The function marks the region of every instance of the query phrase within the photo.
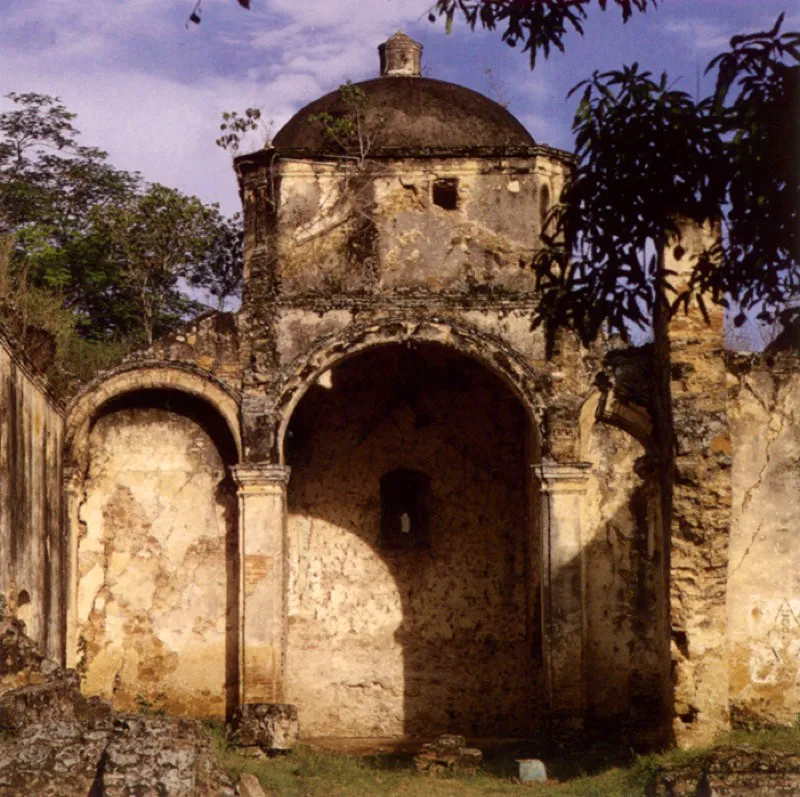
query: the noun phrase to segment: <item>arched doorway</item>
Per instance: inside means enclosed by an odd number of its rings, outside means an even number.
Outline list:
[[[107,697],[120,709],[162,708],[176,714],[223,716],[237,702],[239,646],[236,491],[228,469],[238,461],[238,442],[224,415],[206,398],[194,392],[154,384],[143,389],[124,389],[103,396],[103,401],[72,411],[80,423],[68,450],[76,464],[68,492],[71,562],[68,654],[72,647],[72,664],[83,671],[85,691]]]
[[[538,457],[527,412],[511,389],[484,365],[445,346],[429,342],[409,341],[365,349],[325,370],[297,404],[287,428],[284,457],[293,470],[288,490],[285,696],[299,707],[306,736],[390,736],[427,734],[448,730],[473,735],[521,735],[529,732],[546,709],[541,639],[541,543],[536,531],[537,502],[529,464]]]

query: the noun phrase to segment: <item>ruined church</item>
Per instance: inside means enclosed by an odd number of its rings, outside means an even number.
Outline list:
[[[732,724],[791,722],[800,712],[800,381],[797,351],[742,354],[725,350],[722,314],[677,316],[654,343],[636,348],[608,338],[587,349],[565,332],[548,354],[543,330],[531,327],[538,296],[531,266],[548,213],[571,172],[573,156],[538,142],[504,107],[471,90],[421,75],[421,45],[398,33],[380,47],[380,77],[357,84],[364,112],[346,131],[358,146],[346,156],[323,122],[346,115],[346,96],[334,91],[297,112],[264,149],[235,159],[246,223],[244,291],[239,312],[208,314],[86,385],[66,403],[59,401],[8,336],[0,336],[0,592],[47,654],[82,673],[84,690],[131,710],[144,702],[176,714],[225,717],[240,705],[294,703],[305,737],[418,737],[448,731],[474,736],[524,737],[543,729],[622,728],[640,743],[701,744]],[[687,226],[665,258],[681,280],[710,232]]]

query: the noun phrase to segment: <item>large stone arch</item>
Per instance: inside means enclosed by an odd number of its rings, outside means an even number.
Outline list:
[[[517,394],[486,362],[420,335],[388,342],[385,334],[378,343],[336,360],[331,373],[308,390],[297,404],[287,431],[286,464],[292,469],[287,492],[285,603],[285,700],[298,704],[306,732],[314,735],[413,736],[457,726],[475,735],[526,734],[542,721],[546,675],[541,649],[541,533],[536,520],[541,497],[534,480],[538,451],[532,451],[530,413]],[[411,511],[417,536],[387,538],[391,512]],[[408,478],[417,497],[406,507]],[[397,491],[391,487],[395,476],[403,481]]]
[[[238,703],[238,599],[236,495],[228,470],[242,461],[238,395],[233,390],[200,369],[176,363],[139,362],[102,375],[73,399],[67,409],[65,444],[65,542],[67,554],[65,659],[68,665],[87,667],[87,689],[119,700],[125,709],[138,693],[151,698],[142,671],[151,672],[151,693],[158,693],[163,679],[166,708],[181,713],[220,714]],[[208,650],[208,671],[213,670],[213,684],[204,674],[204,645]]]
[[[420,321],[398,318],[351,326],[336,335],[326,338],[309,351],[295,360],[278,390],[274,406],[275,434],[273,445],[273,460],[285,465],[285,436],[294,409],[311,385],[330,368],[364,351],[386,345],[408,343],[430,343],[443,346],[478,362],[500,378],[510,389],[522,404],[530,420],[536,448],[541,452],[542,442],[541,427],[545,409],[542,394],[544,380],[515,350],[500,338],[452,320],[434,319]]]

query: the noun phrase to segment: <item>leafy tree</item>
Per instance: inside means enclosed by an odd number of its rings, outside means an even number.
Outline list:
[[[800,32],[781,33],[783,14],[771,30],[732,38],[729,51],[718,56],[707,67],[718,76],[714,95],[697,101],[673,88],[664,74],[658,79],[634,66],[595,74],[574,88],[582,97],[573,122],[578,160],[574,175],[547,225],[546,247],[535,263],[543,293],[539,319],[552,331],[562,324],[577,330],[585,341],[593,339],[604,324],[625,336],[631,323],[646,325],[657,303],[665,304],[670,280],[656,254],[674,233],[678,216],[721,224],[720,243],[696,261],[689,290],[668,308],[674,311],[694,297],[704,313],[703,294],[723,305],[739,308],[733,322],[743,324],[748,310],[767,323],[780,314],[785,323],[796,323],[800,312],[800,147]],[[502,39],[512,46],[522,43],[533,68],[538,52],[548,56],[552,47],[564,50],[563,38],[571,28],[580,34],[592,0],[556,4],[534,0],[437,0],[429,18],[445,17],[449,29],[457,16],[473,28],[502,29]],[[647,0],[613,0],[625,20],[658,4]],[[598,0],[597,6],[604,12],[611,3]]]
[[[105,256],[106,244],[97,234],[94,221],[97,209],[125,202],[140,189],[141,181],[138,175],[116,169],[106,162],[107,154],[96,148],[80,145],[73,121],[75,117],[54,97],[33,93],[7,95],[16,107],[0,115],[0,233],[13,234],[16,242],[17,264],[24,264],[30,284],[60,292],[66,307],[74,312],[82,329],[90,336],[103,337],[110,332],[123,334],[129,330],[124,321],[126,305],[116,288],[121,276]]]
[[[97,148],[84,146],[77,142],[78,131],[72,125],[75,115],[67,111],[57,98],[34,93],[11,93],[6,95],[18,108],[0,115],[0,231],[7,234],[12,229],[19,230],[34,224],[46,231],[56,243],[62,236],[77,229],[86,229],[93,208],[119,201],[134,192],[140,184],[140,176],[116,169],[106,162],[107,153]]]
[[[522,43],[522,51],[529,53],[531,69],[535,66],[538,53],[542,52],[547,59],[552,46],[563,52],[565,48],[563,41],[570,29],[583,36],[583,21],[588,17],[588,10],[593,4],[593,0],[566,0],[559,2],[548,0],[437,0],[429,15],[431,23],[443,16],[449,34],[456,16],[460,17],[474,30],[477,23],[487,30],[503,29],[502,40],[512,47]],[[658,0],[613,0],[612,5],[619,7],[624,23],[636,12],[644,12],[650,7],[656,8]],[[609,4],[608,0],[596,0],[595,5],[605,12]]]
[[[99,216],[98,225],[110,243],[110,258],[123,276],[137,320],[148,345],[152,343],[157,334],[173,327],[190,313],[199,309],[199,303],[182,294],[180,280],[191,282],[220,233],[218,228],[219,214],[198,200],[159,184],[153,184],[142,194],[134,197],[122,206],[105,209]]]
[[[212,220],[210,242],[200,261],[194,268],[189,281],[191,285],[203,289],[216,299],[216,311],[223,312],[227,299],[238,295],[241,288],[243,275],[242,271],[244,230],[242,215],[238,213],[229,219],[219,216]]]
[[[207,286],[220,303],[236,289],[241,273],[240,221],[226,220],[216,208],[162,186],[145,186],[138,174],[119,170],[108,163],[105,151],[81,145],[74,117],[57,98],[35,93],[10,93],[14,108],[0,115],[0,232],[14,241],[5,258],[13,297],[4,315],[18,325],[25,308],[63,307],[63,313],[31,311],[23,328],[41,326],[54,332],[63,366],[72,374],[85,375],[84,363],[109,364],[100,348],[122,352],[168,329],[202,306],[184,292],[187,285]],[[70,322],[52,330],[56,317]]]
[[[800,115],[800,32],[780,33],[783,18],[781,14],[772,30],[732,38],[730,51],[715,57],[707,68],[718,70],[715,96],[701,110],[713,119],[725,141],[723,166],[727,179],[724,213],[725,231],[719,256],[706,258],[694,274],[696,290],[709,291],[717,302],[725,303],[730,299],[745,310],[759,308],[758,317],[770,323],[780,311],[800,297]],[[740,312],[733,321],[740,326],[745,320],[745,312]],[[798,308],[789,308],[797,316]]]
[[[631,322],[643,327],[649,325],[652,308],[665,296],[668,280],[661,259],[668,238],[677,234],[676,220],[683,216],[699,223],[715,219],[724,197],[724,146],[713,118],[702,111],[688,94],[671,89],[665,74],[657,80],[634,65],[619,71],[597,73],[572,91],[584,90],[573,124],[578,164],[549,223],[550,233],[543,236],[546,244],[535,263],[542,293],[539,315],[551,333],[561,325],[575,329],[588,344],[604,326],[625,335]]]

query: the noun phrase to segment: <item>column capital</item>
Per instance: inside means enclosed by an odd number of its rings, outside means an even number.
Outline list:
[[[232,466],[230,470],[232,476],[238,487],[240,492],[258,492],[264,489],[270,490],[276,487],[285,487],[289,480],[291,470],[289,466],[273,463],[257,463]]]
[[[591,463],[579,462],[568,463],[546,462],[533,465],[532,467],[541,484],[541,492],[546,493],[581,493],[585,491],[587,485]]]

